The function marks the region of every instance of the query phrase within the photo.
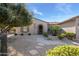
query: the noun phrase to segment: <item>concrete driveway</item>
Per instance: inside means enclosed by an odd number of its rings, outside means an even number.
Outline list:
[[[20,52],[20,55],[27,56],[46,56],[46,52],[48,49],[56,47],[56,46],[68,44],[68,43],[69,42],[67,42],[60,40],[56,37],[52,37],[52,40],[47,40],[47,38],[41,35],[34,35],[28,36],[30,35],[26,35],[20,36],[22,35],[18,35],[13,38],[15,39],[9,39],[10,41],[8,43],[8,47],[12,47],[15,51],[16,50],[17,53],[17,51]],[[15,54],[11,54],[14,55],[16,56],[16,53],[14,53]],[[71,43],[69,43],[69,44],[73,44]]]

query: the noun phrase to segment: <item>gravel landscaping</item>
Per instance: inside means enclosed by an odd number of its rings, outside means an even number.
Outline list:
[[[56,37],[54,36],[53,35],[52,40],[47,40],[47,38],[41,35],[35,35],[27,36],[29,35],[24,35],[22,36],[18,35],[13,37],[15,38],[14,42],[13,39],[11,41],[13,42],[8,42],[8,47],[13,47],[8,49],[9,51],[9,55],[22,56],[46,56],[47,55],[46,52],[48,49],[53,48],[60,45],[68,45],[66,44],[72,45],[73,44],[78,45],[78,43],[65,39],[64,40],[60,40]],[[13,48],[15,50],[10,50]],[[15,52],[10,52],[13,51]]]

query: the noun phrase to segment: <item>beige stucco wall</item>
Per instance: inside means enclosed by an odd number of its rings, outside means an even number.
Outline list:
[[[47,32],[48,28],[48,26],[47,22],[46,22],[39,20],[33,19],[32,18],[33,22],[29,27],[29,32],[27,32],[27,26],[24,27],[23,30],[25,32],[33,34],[38,34],[38,26],[41,25],[43,26],[43,32]],[[17,34],[21,33],[21,27],[16,27],[16,33],[19,33]]]
[[[21,27],[15,27],[16,31],[16,33],[20,34],[21,32],[20,28],[21,30]]]
[[[79,40],[79,18],[76,18],[76,39]]]
[[[67,32],[71,32],[76,33],[76,29],[75,22],[77,21],[73,20],[70,20],[72,21],[65,22],[60,24],[60,25],[64,31],[65,30]]]
[[[33,34],[38,34],[38,26],[41,25],[43,26],[43,32],[47,32],[48,28],[48,26],[47,22],[46,22],[39,20],[33,19],[33,24],[28,28],[30,28],[29,32]]]
[[[71,27],[63,28],[62,29],[67,32],[71,32],[76,33],[75,26]]]

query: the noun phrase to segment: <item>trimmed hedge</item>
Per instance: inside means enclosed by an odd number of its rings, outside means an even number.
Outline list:
[[[76,34],[74,33],[67,32],[65,33],[67,38],[71,40],[75,39]]]
[[[68,32],[64,32],[66,33],[59,34],[57,37],[60,39],[62,39],[66,37],[66,38],[70,40],[74,40],[76,38],[76,34],[74,33]]]
[[[67,35],[63,33],[57,36],[59,39],[62,39]]]
[[[53,49],[49,49],[47,53],[48,56],[79,56],[79,46],[69,45],[63,45],[65,46],[60,46],[56,47]]]

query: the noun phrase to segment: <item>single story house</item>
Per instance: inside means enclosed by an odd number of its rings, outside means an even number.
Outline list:
[[[58,23],[52,23],[54,24],[41,20],[36,18],[32,19],[33,21],[33,23],[31,25],[23,27],[23,32],[25,33],[38,34],[42,34],[44,32],[48,32],[48,27],[52,25],[60,25],[63,30],[67,32],[71,32],[76,33],[76,36],[79,40],[79,16],[74,16],[76,17],[73,17],[65,21]],[[16,27],[15,30],[16,28],[16,33],[21,33],[21,27]]]
[[[77,28],[78,26],[78,24],[79,20],[78,22],[79,18],[78,20],[79,16],[75,16],[77,17],[73,17],[69,19],[59,23],[57,24],[60,25],[63,30],[67,32],[71,32],[76,33]]]
[[[22,32],[26,33],[37,34],[42,34],[43,32],[47,32],[48,30],[48,22],[35,18],[31,20],[33,20],[33,21],[31,25],[23,27],[23,31]],[[16,27],[15,30],[16,28],[16,33],[21,33],[21,28],[22,27]]]

